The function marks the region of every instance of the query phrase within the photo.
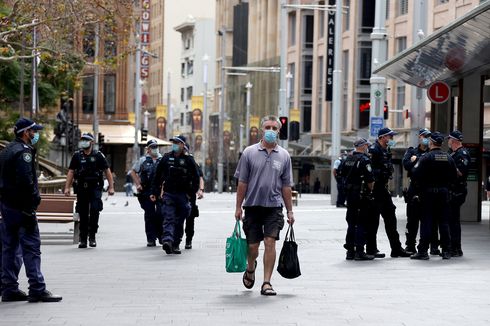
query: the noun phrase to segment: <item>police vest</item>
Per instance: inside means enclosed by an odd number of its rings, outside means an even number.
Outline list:
[[[78,169],[74,171],[75,173],[75,177],[78,187],[88,188],[101,187],[103,186],[103,172],[97,165],[97,155],[99,155],[99,151],[93,151],[88,155],[84,154],[83,150],[81,150],[75,154],[79,161],[79,165]]]
[[[138,174],[140,178],[143,189],[146,190],[150,188],[152,180],[155,176],[156,168],[162,157],[158,157],[155,162],[151,156],[146,156],[145,161],[141,164],[139,173]]]
[[[166,175],[164,179],[164,191],[172,193],[175,192],[183,192],[188,193],[192,192],[192,172],[195,166],[190,157],[184,156],[176,157],[172,155],[166,155],[164,158],[165,170],[167,171]]]

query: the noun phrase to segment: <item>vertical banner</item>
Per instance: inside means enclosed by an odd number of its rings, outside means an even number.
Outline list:
[[[334,59],[335,33],[335,11],[331,10],[328,13],[328,17],[327,28],[328,32],[327,39],[326,58],[327,62],[326,69],[326,76],[325,80],[326,84],[325,91],[325,97],[326,101],[332,101],[333,87],[333,81]],[[336,0],[329,0],[329,5],[333,6],[336,4]]]
[[[159,104],[161,105],[157,105],[156,110],[156,137],[160,139],[165,140],[167,139],[166,129],[168,116],[167,115],[167,105],[163,105]]]
[[[249,146],[255,144],[260,140],[259,135],[259,130],[260,118],[257,116],[251,116],[249,117],[250,121],[250,130],[246,132],[249,132],[249,144],[246,145]]]
[[[134,125],[135,123],[135,113],[133,112],[128,112],[128,120],[131,125]]]
[[[300,109],[294,108],[292,109],[290,109],[289,120],[291,122],[300,122]]]
[[[140,41],[141,47],[144,51],[141,51],[141,57],[140,59],[141,63],[140,78],[143,80],[149,77],[149,57],[148,53],[144,50],[149,47],[150,43],[150,8],[151,0],[142,0],[141,22],[140,27],[141,25],[140,32]]]
[[[203,96],[192,96],[191,109],[192,107],[192,131],[193,133],[198,132],[198,133],[202,132],[203,124]]]

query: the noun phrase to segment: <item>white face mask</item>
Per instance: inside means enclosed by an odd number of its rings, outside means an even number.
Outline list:
[[[79,143],[79,147],[83,149],[88,149],[90,146],[90,141],[85,140],[81,140]]]
[[[158,156],[159,152],[159,149],[157,148],[151,148],[150,153],[152,156]]]

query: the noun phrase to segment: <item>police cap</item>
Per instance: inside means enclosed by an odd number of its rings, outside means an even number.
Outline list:
[[[158,146],[158,142],[154,139],[150,139],[147,143],[146,146],[149,147],[156,147]]]
[[[14,127],[14,130],[15,134],[19,134],[26,130],[32,129],[35,131],[44,129],[43,128],[43,126],[37,124],[33,121],[26,118],[21,118],[19,119],[18,119]]]
[[[441,133],[436,131],[436,132],[431,133],[430,139],[434,144],[438,146],[442,145],[443,141],[444,141],[444,137]]]
[[[425,128],[421,129],[420,129],[418,133],[419,136],[423,136],[425,137],[429,136],[430,138],[431,132],[429,129]]]
[[[448,138],[452,138],[456,140],[461,141],[463,140],[463,135],[459,130],[455,130],[453,131],[449,134]]]
[[[177,135],[179,136],[175,136],[169,140],[172,142],[177,143],[183,143],[185,147],[186,141],[187,143],[186,137],[182,135]]]
[[[385,127],[386,128],[381,128],[378,132],[378,138],[381,137],[388,135],[395,135],[398,133],[389,128]]]
[[[94,141],[95,140],[93,135],[90,133],[83,133],[80,138],[81,139],[92,141]]]
[[[354,147],[356,147],[357,148],[362,146],[366,144],[370,145],[369,141],[366,139],[364,138],[361,138],[357,139],[354,143]]]

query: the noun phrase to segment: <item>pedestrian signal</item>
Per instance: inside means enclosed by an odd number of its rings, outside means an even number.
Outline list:
[[[291,121],[290,124],[289,129],[290,134],[289,135],[289,140],[294,141],[295,141],[299,140],[300,136],[300,123],[297,121]]]
[[[147,141],[148,131],[149,130],[143,129],[141,131],[141,140],[142,142],[146,142]]]
[[[288,117],[280,117],[279,119],[282,125],[279,134],[279,139],[283,140],[287,140],[288,138]]]

